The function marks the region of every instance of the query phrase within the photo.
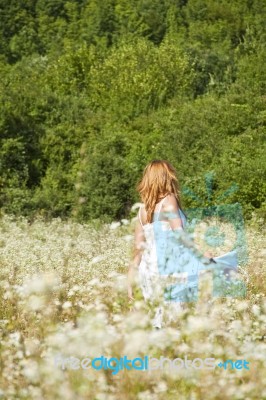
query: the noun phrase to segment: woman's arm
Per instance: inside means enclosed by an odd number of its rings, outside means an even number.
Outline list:
[[[133,255],[128,270],[127,283],[128,281],[128,296],[129,300],[133,300],[133,289],[132,287],[135,281],[136,275],[137,270],[140,263],[143,250],[145,241],[144,231],[140,222],[139,219],[137,219],[135,227],[134,241],[133,246]]]

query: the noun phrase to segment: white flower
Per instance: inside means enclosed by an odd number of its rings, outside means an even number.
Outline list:
[[[17,358],[22,359],[24,356],[23,352],[20,350],[18,352],[17,350],[16,356]]]
[[[40,377],[39,374],[39,367],[37,361],[27,360],[27,362],[25,362],[25,366],[23,371],[23,375],[27,378],[32,382],[36,383],[38,382]]]
[[[157,395],[152,394],[149,390],[145,390],[147,391],[139,392],[137,395],[137,399],[140,400],[155,400],[156,397],[157,399]]]
[[[88,285],[91,286],[95,286],[99,284],[100,284],[100,280],[98,278],[94,278],[88,282]]]
[[[248,302],[246,301],[239,301],[235,306],[236,310],[239,311],[243,311],[247,309],[248,309]]]
[[[193,316],[191,314],[188,318],[187,325],[187,327],[190,333],[200,331],[211,330],[212,328],[212,322],[210,319],[210,318],[202,316]]]
[[[90,262],[90,264],[94,264],[99,262],[103,260],[104,260],[104,256],[103,255],[99,255],[93,258],[92,259]]]
[[[36,293],[41,293],[52,290],[57,283],[58,285],[58,280],[56,276],[52,273],[42,273],[38,274],[34,274],[30,280],[25,282],[25,291],[27,294]]]
[[[124,348],[124,354],[126,354],[129,356],[133,356],[141,352],[146,352],[149,345],[149,337],[148,332],[142,329],[133,329],[126,337],[126,342]]]
[[[12,299],[13,297],[13,293],[9,290],[7,291],[3,294],[3,299],[8,300],[8,299]]]
[[[121,224],[119,221],[117,222],[112,222],[110,225],[110,229],[113,230],[117,229]]]
[[[255,316],[259,316],[260,314],[260,307],[257,305],[255,303],[252,307],[252,312]]]
[[[166,392],[167,390],[167,385],[165,381],[159,381],[156,387],[155,388],[155,392],[159,393],[162,392]]]
[[[126,242],[129,242],[133,240],[133,235],[126,235],[123,237]]]
[[[44,306],[44,299],[42,297],[34,295],[31,295],[28,300],[27,305],[31,310],[36,311],[43,308]]]
[[[65,309],[71,308],[72,304],[72,302],[68,301],[67,301],[63,303],[62,308]]]
[[[17,332],[10,333],[10,335],[9,336],[12,342],[18,344],[20,340],[21,335],[20,332],[16,331]]]

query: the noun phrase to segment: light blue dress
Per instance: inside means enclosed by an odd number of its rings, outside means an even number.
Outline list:
[[[237,255],[236,251],[230,252],[218,257],[214,257],[212,262],[208,259],[200,257],[193,243],[185,231],[187,220],[185,215],[180,208],[178,211],[183,227],[172,231],[169,221],[159,221],[162,204],[167,196],[158,204],[157,210],[154,214],[153,222],[148,224],[142,224],[141,218],[139,209],[139,219],[144,231],[145,239],[145,246],[139,267],[139,280],[143,295],[146,300],[154,300],[160,292],[164,278],[171,276],[175,277],[186,276],[185,282],[167,286],[164,290],[164,304],[175,303],[177,307],[185,302],[196,301],[198,297],[199,273],[202,270],[213,270],[214,274],[213,296],[220,296],[224,294],[224,286],[227,286],[228,278],[226,278],[224,271],[230,269],[236,270],[237,266]],[[163,311],[163,307],[157,307],[153,325],[160,328],[162,323]],[[172,218],[176,218],[175,214]]]

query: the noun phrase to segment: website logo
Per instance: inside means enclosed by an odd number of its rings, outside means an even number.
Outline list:
[[[54,359],[55,366],[64,370],[67,369],[77,370],[82,369],[87,370],[91,369],[100,370],[102,369],[107,370],[112,370],[112,374],[115,375],[124,370],[131,370],[152,371],[160,369],[161,370],[168,368],[173,370],[188,369],[201,370],[199,369],[213,370],[218,367],[218,368],[232,370],[236,369],[237,370],[245,369],[249,370],[249,362],[246,360],[227,360],[224,362],[219,362],[214,358],[204,358],[204,359],[197,357],[192,360],[187,357],[171,359],[161,356],[160,358],[150,357],[146,355],[143,357],[137,357],[130,359],[126,356],[118,358],[114,357],[108,358],[101,355],[100,357],[92,358],[86,357],[82,359],[75,357],[64,357],[59,353]]]
[[[218,204],[224,199],[237,190],[237,185],[233,185],[215,200],[215,204],[205,208],[199,207],[186,210],[187,220],[180,209],[178,215],[171,211],[163,213],[155,213],[153,226],[156,246],[158,268],[161,275],[168,276],[174,276],[178,274],[186,274],[186,281],[166,286],[164,293],[165,300],[179,302],[198,301],[199,273],[203,270],[210,270],[213,274],[213,297],[246,297],[246,287],[244,282],[236,277],[240,262],[243,266],[247,261],[247,250],[242,209],[240,203],[228,204]],[[211,249],[217,253],[221,249],[225,249],[222,253],[210,258],[203,257],[192,242],[197,232],[203,243],[201,247]],[[165,229],[161,220],[166,216],[169,220],[177,218],[186,223],[184,231],[179,229],[175,231]],[[205,175],[206,190],[209,202],[211,202],[213,192],[212,188],[213,172]],[[203,202],[192,190],[185,188],[184,193],[191,196],[199,204]],[[199,229],[205,226],[202,233]]]

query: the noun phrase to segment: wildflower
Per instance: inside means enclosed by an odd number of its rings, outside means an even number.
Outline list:
[[[112,222],[110,225],[110,229],[113,230],[117,229],[121,224],[119,221],[117,222]]]
[[[72,307],[72,305],[71,301],[67,301],[63,303],[62,307],[63,309],[67,309]]]

